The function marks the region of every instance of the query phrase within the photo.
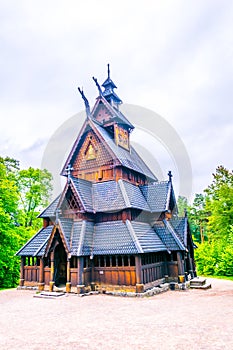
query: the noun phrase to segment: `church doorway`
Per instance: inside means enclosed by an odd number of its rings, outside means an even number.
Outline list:
[[[67,255],[63,246],[62,242],[60,241],[58,245],[56,247],[54,253],[54,280],[55,284],[57,287],[63,285],[65,285],[67,281]]]

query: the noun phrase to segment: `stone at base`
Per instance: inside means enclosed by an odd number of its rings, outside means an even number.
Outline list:
[[[24,279],[20,279],[19,284],[20,287],[24,286]]]
[[[71,292],[71,284],[72,283],[68,282],[66,284],[66,292],[69,293]]]
[[[144,291],[144,284],[136,284],[136,293],[143,293]]]
[[[42,283],[38,283],[38,290],[41,291],[39,292],[44,291],[44,285],[46,284]]]
[[[53,292],[54,287],[55,283],[54,281],[50,281],[49,284],[49,292]]]
[[[77,294],[84,294],[85,292],[85,285],[77,285]]]

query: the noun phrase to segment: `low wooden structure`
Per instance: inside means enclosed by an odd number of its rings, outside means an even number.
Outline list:
[[[20,285],[38,285],[41,291],[46,284],[52,290],[55,286],[66,285],[67,293],[74,289],[80,292],[92,288],[125,290],[141,292],[159,283],[164,279],[177,280],[179,276],[191,275],[195,277],[195,269],[192,238],[190,232],[187,217],[178,218],[176,202],[172,184],[172,176],[169,171],[167,181],[159,181],[139,156],[130,143],[130,135],[134,127],[120,111],[119,106],[122,102],[114,91],[116,87],[112,80],[108,68],[108,76],[103,85],[103,92],[95,78],[100,93],[91,112],[87,100],[82,91],[80,91],[85,102],[87,117],[63,168],[61,175],[68,177],[62,193],[38,216],[43,219],[43,228],[32,237],[20,250],[17,255],[21,256],[21,268]]]

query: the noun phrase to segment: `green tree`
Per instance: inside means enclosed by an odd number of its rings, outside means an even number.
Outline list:
[[[192,229],[197,236],[198,228],[200,228],[200,238],[201,243],[196,251],[195,255],[198,271],[198,273],[217,275],[233,275],[233,173],[222,166],[218,166],[214,175],[213,176],[213,181],[204,192],[205,195],[197,195],[190,209],[190,220]],[[201,230],[203,235],[204,240],[201,237]]]
[[[9,170],[9,161],[6,165],[4,159],[0,157],[0,286],[10,287],[16,283],[15,278],[18,273],[18,262],[16,258],[15,260],[14,253],[18,247],[18,243],[20,239],[16,231],[15,224],[17,217],[17,208],[19,196],[18,191],[15,174]]]
[[[178,196],[177,204],[179,216],[183,217],[185,214],[188,207],[188,201],[186,197],[182,196]]]
[[[206,239],[207,241],[207,227],[208,214],[205,207],[205,196],[202,194],[196,194],[192,205],[188,207],[189,220],[190,224],[191,231],[194,238],[197,243],[203,243]]]
[[[216,169],[216,173],[213,176],[213,181],[211,185],[205,190],[206,195],[205,206],[206,212],[210,213],[209,214],[207,227],[208,231],[208,236],[210,240],[222,239],[227,240],[233,223],[233,173],[222,166],[220,166]]]
[[[47,204],[48,197],[51,190],[51,176],[46,170],[42,170],[30,168],[27,170],[19,170],[19,162],[8,157],[4,158],[0,157],[0,287],[8,288],[17,285],[19,276],[19,259],[14,255],[20,248],[35,232],[40,222],[36,217],[43,205]]]
[[[20,222],[24,227],[28,227],[37,228],[40,226],[40,221],[36,219],[40,211],[47,205],[51,195],[52,187],[51,183],[52,175],[46,170],[35,169],[31,167],[26,170],[20,170],[18,174],[18,187],[20,195],[20,204],[19,204],[21,216],[20,218]]]

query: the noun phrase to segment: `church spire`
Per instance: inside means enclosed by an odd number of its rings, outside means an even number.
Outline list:
[[[110,75],[110,66],[108,63],[107,68],[107,74],[108,74],[107,78],[102,85],[104,88],[103,95],[108,102],[112,105],[118,108],[118,107],[122,102],[122,101],[117,95],[114,90],[116,88],[117,88],[113,81],[111,80]]]

